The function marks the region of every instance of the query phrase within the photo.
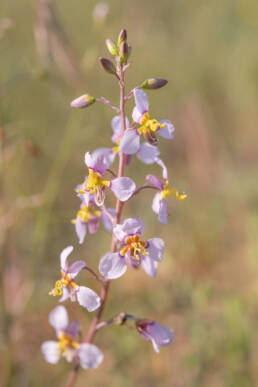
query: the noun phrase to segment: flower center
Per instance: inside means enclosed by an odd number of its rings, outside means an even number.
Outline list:
[[[137,260],[140,260],[140,255],[146,255],[147,253],[146,249],[147,243],[139,240],[139,235],[134,235],[126,238],[125,241],[126,245],[120,250],[120,254],[123,256],[126,255],[127,252],[129,252],[130,256]]]
[[[73,339],[64,332],[61,332],[58,344],[58,349],[60,356],[64,355],[66,352],[68,348],[77,349],[80,347],[79,343],[75,341],[73,341]]]
[[[61,271],[61,273],[62,279],[57,281],[56,280],[55,286],[49,293],[49,295],[57,296],[61,296],[63,293],[63,287],[66,287],[71,286],[74,290],[78,289],[78,286],[73,279],[70,278],[69,273],[65,273],[62,269]]]
[[[179,200],[183,200],[188,196],[183,192],[181,192],[175,189],[169,189],[169,183],[170,182],[166,181],[163,191],[161,193],[161,198],[164,199],[172,194]]]
[[[79,193],[83,194],[86,192],[90,192],[88,193],[93,194],[96,192],[103,190],[104,185],[105,186],[109,187],[110,186],[110,182],[102,179],[102,176],[97,172],[95,172],[91,169],[89,169],[89,174],[88,178],[84,181],[82,189],[78,191]]]
[[[73,218],[72,223],[76,223],[76,221],[79,217],[82,221],[82,222],[87,223],[89,219],[93,219],[97,217],[100,217],[101,214],[99,210],[94,210],[93,206],[91,205],[88,206],[84,205],[77,213],[76,219],[74,219]]]

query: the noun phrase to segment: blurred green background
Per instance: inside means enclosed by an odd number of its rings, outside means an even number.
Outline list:
[[[152,115],[157,118],[169,118],[176,128],[174,141],[160,140],[161,156],[168,165],[170,178],[175,187],[188,193],[188,200],[179,203],[172,196],[169,201],[169,225],[161,225],[150,208],[153,192],[146,192],[129,202],[124,216],[141,216],[146,224],[146,237],[162,237],[166,243],[165,258],[154,281],[140,271],[129,270],[126,276],[113,282],[104,319],[122,311],[154,319],[173,328],[176,334],[173,345],[163,349],[159,355],[132,328],[110,327],[100,332],[95,342],[104,352],[105,360],[97,371],[82,371],[79,375],[77,386],[126,387],[135,386],[212,387],[249,387],[258,385],[257,349],[258,297],[258,245],[257,238],[258,216],[257,152],[258,56],[258,4],[256,0],[156,0],[109,1],[101,4],[95,1],[2,0],[0,4],[0,136],[1,156],[0,249],[1,253],[0,368],[0,385],[6,387],[63,386],[71,366],[63,360],[55,367],[45,363],[40,352],[40,343],[56,336],[48,323],[48,313],[56,304],[56,299],[47,295],[59,274],[59,252],[70,243],[76,246],[73,258],[84,259],[97,270],[99,258],[109,250],[110,236],[103,228],[79,247],[71,220],[75,216],[79,203],[73,189],[85,176],[84,153],[100,146],[110,146],[110,121],[114,113],[103,105],[97,104],[86,110],[74,111],[69,108],[70,101],[84,92],[109,98],[113,103],[118,104],[118,87],[112,76],[104,73],[98,64],[98,56],[107,56],[105,38],[115,39],[121,28],[127,28],[129,40],[133,47],[131,68],[127,72],[127,92],[148,77],[162,77],[170,80],[165,89],[149,92]],[[158,167],[141,165],[135,160],[126,172],[140,185],[147,172],[161,173]],[[78,306],[67,303],[68,314],[79,319],[85,334],[93,316]],[[98,287],[85,272],[78,279],[98,291]],[[129,117],[133,106],[132,100],[126,108]],[[110,194],[109,205],[114,204]]]

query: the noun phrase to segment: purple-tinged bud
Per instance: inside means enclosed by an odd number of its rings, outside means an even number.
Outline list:
[[[144,81],[141,86],[144,89],[158,89],[163,87],[169,82],[165,79],[159,78],[151,78]]]
[[[122,42],[120,46],[119,52],[120,54],[120,58],[122,62],[122,63],[126,63],[128,58],[128,46],[126,42]]]
[[[158,354],[159,350],[159,346],[166,346],[170,344],[173,340],[174,334],[172,330],[169,327],[161,325],[157,322],[152,320],[144,319],[142,320],[138,320],[136,323],[136,328],[143,338],[153,343],[152,344],[154,349]]]
[[[116,73],[116,69],[114,64],[109,59],[102,57],[100,57],[99,60],[100,64],[105,71],[111,74],[115,75]]]
[[[118,48],[114,42],[115,41],[110,40],[112,39],[108,39],[107,38],[106,43],[107,48],[111,55],[116,56],[117,56],[119,52],[118,53]]]
[[[85,108],[91,105],[96,102],[96,99],[93,97],[87,94],[84,94],[74,100],[70,103],[70,106],[74,108]]]
[[[121,43],[126,41],[127,39],[127,33],[126,29],[122,29],[119,34],[118,39],[118,47],[120,47]]]

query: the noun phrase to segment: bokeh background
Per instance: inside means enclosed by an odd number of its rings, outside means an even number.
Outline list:
[[[106,97],[118,104],[118,87],[112,76],[105,73],[98,65],[98,57],[106,54],[105,38],[116,39],[121,28],[127,28],[132,49],[132,65],[127,72],[127,91],[149,77],[162,77],[170,80],[166,88],[148,93],[154,118],[170,118],[176,128],[174,141],[160,141],[161,154],[168,166],[171,180],[175,187],[188,193],[188,200],[181,202],[169,198],[169,225],[161,225],[150,208],[153,192],[146,192],[131,200],[125,211],[125,216],[141,216],[146,224],[146,237],[158,236],[165,240],[167,249],[156,279],[152,280],[141,271],[129,270],[126,276],[113,282],[104,318],[108,318],[121,311],[155,319],[174,328],[175,342],[157,355],[132,327],[110,327],[100,332],[95,341],[105,353],[105,360],[97,371],[82,371],[79,375],[77,386],[126,387],[135,386],[212,387],[249,387],[258,385],[257,349],[258,297],[258,214],[257,153],[258,7],[256,0],[140,0],[99,2],[76,0],[2,0],[0,4],[0,135],[1,157],[0,248],[1,253],[0,370],[1,387],[63,386],[71,366],[64,361],[53,367],[45,363],[40,352],[40,343],[56,336],[48,323],[48,313],[56,304],[56,299],[47,295],[58,276],[60,251],[69,244],[77,245],[73,257],[83,259],[97,269],[99,259],[109,248],[110,236],[102,227],[96,235],[86,238],[84,245],[79,247],[71,220],[75,216],[79,203],[73,190],[85,175],[84,152],[110,144],[112,110],[98,103],[86,110],[74,111],[68,106],[71,100],[83,93]],[[126,172],[140,185],[147,172],[161,173],[157,167],[147,167],[134,161]],[[93,316],[69,302],[67,308],[71,316],[79,319],[85,333]],[[79,280],[98,291],[98,287],[86,273],[82,273]],[[132,100],[127,107],[129,117],[133,106]],[[109,205],[114,204],[110,195]]]

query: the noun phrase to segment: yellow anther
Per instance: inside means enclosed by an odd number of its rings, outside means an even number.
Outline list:
[[[161,124],[160,123],[158,120],[154,119],[151,118],[148,112],[146,112],[141,119],[140,124],[142,125],[138,130],[138,131],[141,135],[141,133],[147,134],[145,135],[151,134],[150,132],[154,133],[159,129],[161,129],[165,127],[166,125],[165,123]]]
[[[102,190],[104,186],[110,187],[110,182],[102,179],[101,175],[97,172],[95,172],[91,169],[89,169],[89,174],[88,179],[84,181],[82,188],[83,189],[78,190],[79,193],[83,194],[87,192],[91,193],[89,194],[93,194],[97,191],[98,191]]]
[[[49,295],[57,296],[61,296],[63,293],[63,287],[62,282],[63,281],[59,280],[57,282],[56,280],[55,286],[49,293]]]
[[[65,354],[68,348],[71,349],[79,349],[80,344],[78,342],[74,341],[73,340],[73,339],[64,332],[61,332],[59,339],[58,346],[59,356],[65,355]]]
[[[72,223],[76,223],[76,221],[79,217],[82,221],[82,222],[87,223],[88,221],[89,220],[98,217],[100,217],[101,213],[99,210],[94,210],[94,207],[91,205],[88,206],[84,205],[77,213],[76,219],[74,219],[73,218]]]
[[[129,251],[131,256],[135,258],[133,259],[139,260],[140,258],[140,253],[141,255],[145,255],[147,254],[146,247],[147,243],[139,240],[139,235],[133,235],[135,236],[130,236],[125,239],[126,246],[125,246],[120,250],[120,254],[124,256],[125,254],[126,256],[127,251]]]
[[[187,198],[187,194],[183,192],[181,192],[175,189],[169,189],[169,183],[170,182],[166,181],[165,186],[162,192],[161,193],[161,197],[164,199],[172,194],[173,195],[179,200],[185,200],[183,199]]]
[[[76,290],[78,289],[78,286],[72,278],[71,280],[69,273],[65,273],[62,269],[61,271],[61,280],[56,281],[55,286],[49,293],[49,295],[57,296],[61,296],[63,293],[63,287],[67,287],[70,286]]]

